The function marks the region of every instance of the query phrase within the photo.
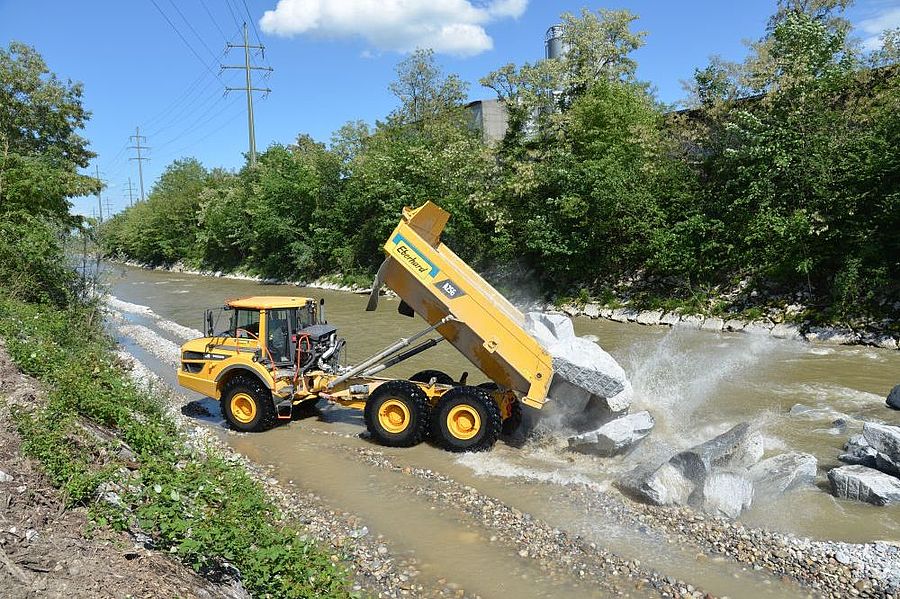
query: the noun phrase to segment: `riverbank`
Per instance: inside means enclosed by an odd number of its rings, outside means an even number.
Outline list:
[[[0,302],[0,333],[10,357],[24,374],[38,379],[30,386],[40,392],[13,393],[5,402],[23,454],[36,461],[48,482],[59,489],[60,510],[82,510],[90,527],[105,535],[110,530],[125,533],[132,543],[193,569],[215,589],[214,596],[247,597],[251,595],[349,597],[351,584],[343,563],[343,553],[332,553],[314,543],[293,520],[284,518],[264,489],[238,462],[216,448],[208,432],[187,425],[178,406],[148,373],[112,352],[111,341],[102,331],[95,306],[72,306],[62,309],[5,298]],[[40,506],[40,495],[26,495]],[[71,335],[72,326],[79,326],[79,335]],[[187,595],[204,596],[200,590]]]
[[[127,533],[95,527],[85,507],[66,508],[66,499],[53,485],[36,461],[25,456],[23,441],[12,418],[11,408],[32,411],[47,400],[39,381],[20,373],[6,351],[4,342],[0,339],[0,518],[4,524],[0,532],[0,587],[8,599],[40,596],[87,598],[102,596],[171,597],[182,596],[238,599],[247,595],[240,586],[215,583],[196,574],[192,569],[160,552],[149,549]]]
[[[764,317],[762,311],[754,317],[704,315],[700,313],[683,313],[677,310],[647,309],[642,310],[626,307],[612,307],[608,304],[590,301],[564,302],[532,302],[523,308],[565,313],[569,316],[608,320],[623,323],[629,322],[647,326],[679,327],[710,332],[722,332],[766,336],[775,339],[798,341],[827,346],[858,345],[900,351],[900,335],[874,329],[845,326],[814,325],[809,321],[792,321],[790,317],[800,312],[790,306],[783,310],[770,310]],[[179,264],[168,266],[153,266],[126,260],[118,260],[111,263],[151,270],[257,282],[261,284],[297,286],[369,295],[371,288],[357,283],[342,283],[340,274],[311,281],[293,281],[272,279],[239,273],[214,272],[191,269]],[[381,290],[391,296],[391,290]]]

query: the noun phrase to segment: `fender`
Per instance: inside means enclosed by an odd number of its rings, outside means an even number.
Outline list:
[[[240,363],[242,364],[233,364],[226,367],[219,372],[215,379],[217,389],[220,389],[222,380],[229,374],[239,370],[244,371],[256,377],[266,388],[273,389],[274,382],[264,368],[256,363],[250,364]]]

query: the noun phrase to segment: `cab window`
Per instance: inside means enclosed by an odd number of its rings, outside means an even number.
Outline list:
[[[267,347],[276,363],[292,363],[293,346],[291,336],[293,331],[297,329],[296,309],[271,309],[267,311]]]
[[[258,339],[259,333],[260,313],[256,310],[236,309],[232,315],[231,324],[231,331],[233,337],[242,338]]]

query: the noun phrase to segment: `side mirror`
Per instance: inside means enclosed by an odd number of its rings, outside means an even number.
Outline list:
[[[212,310],[207,308],[205,311],[206,332],[206,336],[210,337],[214,336],[214,326]]]

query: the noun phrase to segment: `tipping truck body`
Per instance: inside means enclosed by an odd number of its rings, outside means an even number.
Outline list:
[[[382,248],[387,256],[377,274],[367,310],[376,309],[381,285],[387,285],[401,300],[399,311],[409,316],[419,314],[429,327],[408,338],[404,338],[352,367],[342,363],[344,341],[324,316],[324,302],[304,297],[257,296],[227,301],[224,309],[230,311],[229,326],[216,333],[211,311],[206,313],[206,336],[186,342],[181,349],[180,385],[219,401],[224,419],[235,429],[249,432],[267,430],[279,420],[290,420],[296,408],[323,400],[364,411],[365,424],[375,440],[389,446],[411,446],[429,437],[437,444],[451,451],[476,451],[490,448],[502,433],[513,434],[521,421],[521,403],[539,409],[545,402],[553,373],[551,356],[523,329],[524,315],[440,241],[449,214],[429,201],[417,208],[404,208],[402,218]],[[465,373],[459,381],[439,370],[425,370],[405,380],[379,376],[382,371],[445,340],[454,346],[493,382],[467,386]],[[436,332],[440,337],[425,338]]]
[[[377,293],[380,282],[394,291],[407,307],[433,325],[449,315],[453,319],[438,327],[437,331],[487,376],[500,386],[518,392],[523,403],[535,408],[543,407],[552,377],[552,357],[523,329],[524,315],[440,240],[450,214],[429,201],[417,208],[405,208],[401,220],[384,245],[387,258],[379,270],[373,292]]]

